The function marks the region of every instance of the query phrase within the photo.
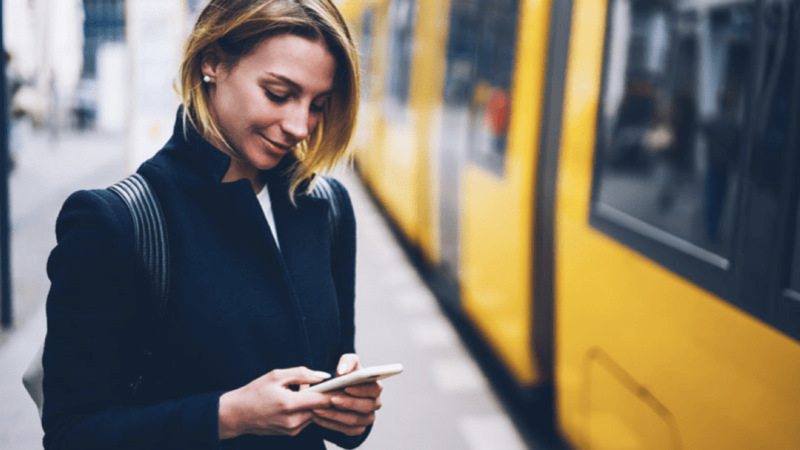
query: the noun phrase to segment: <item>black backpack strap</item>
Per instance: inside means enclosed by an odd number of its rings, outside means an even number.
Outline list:
[[[107,188],[120,197],[129,209],[133,221],[138,269],[141,271],[136,281],[143,283],[144,291],[152,307],[152,320],[151,335],[144,345],[145,366],[149,365],[152,358],[152,354],[164,331],[170,278],[168,235],[164,216],[159,202],[151,186],[143,176],[134,174]],[[136,393],[149,367],[142,367],[131,388]]]
[[[332,265],[335,265],[335,259],[338,254],[339,242],[341,242],[340,229],[342,206],[340,198],[342,194],[342,187],[336,181],[324,176],[316,176],[313,188],[309,194],[312,197],[327,200],[329,204],[328,224],[330,228],[331,244],[331,259]]]

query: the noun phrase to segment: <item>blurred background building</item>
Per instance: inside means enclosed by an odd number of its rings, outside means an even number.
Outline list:
[[[125,132],[128,136],[128,167],[134,167],[147,156],[136,148],[156,149],[169,136],[178,101],[173,86],[179,62],[182,40],[203,0],[143,0],[132,2],[121,0],[7,0],[3,2],[5,42],[12,112],[12,154],[15,150],[15,139],[28,128],[48,127],[55,134],[61,129],[96,130],[113,133]]]
[[[9,80],[12,110],[19,120],[22,115],[36,126],[48,125],[56,129],[70,121],[70,111],[77,105],[79,88],[82,78],[94,77],[96,67],[84,55],[90,52],[88,45],[98,42],[93,36],[84,40],[84,6],[81,0],[5,0],[3,4],[3,22],[7,63],[6,68]]]

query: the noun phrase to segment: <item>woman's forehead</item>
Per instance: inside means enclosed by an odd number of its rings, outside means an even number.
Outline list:
[[[241,60],[238,65],[245,70],[254,72],[273,80],[283,82],[292,87],[316,95],[332,90],[336,69],[336,61],[322,39],[315,40],[288,34],[267,38],[262,42],[248,55]]]

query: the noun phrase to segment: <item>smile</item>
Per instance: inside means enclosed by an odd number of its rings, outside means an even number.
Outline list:
[[[258,135],[267,143],[269,148],[274,151],[280,153],[287,153],[292,150],[292,146],[282,145],[284,144],[279,144],[271,140],[260,134]]]

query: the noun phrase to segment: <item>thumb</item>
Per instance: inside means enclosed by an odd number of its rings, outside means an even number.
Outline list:
[[[339,363],[337,367],[337,375],[341,375],[349,373],[359,368],[360,367],[359,358],[356,354],[350,353],[341,356]]]
[[[276,371],[277,379],[280,384],[285,387],[286,386],[295,384],[299,385],[308,384],[315,384],[330,378],[330,374],[320,371],[314,371],[306,367],[296,367],[294,368],[284,369]]]

